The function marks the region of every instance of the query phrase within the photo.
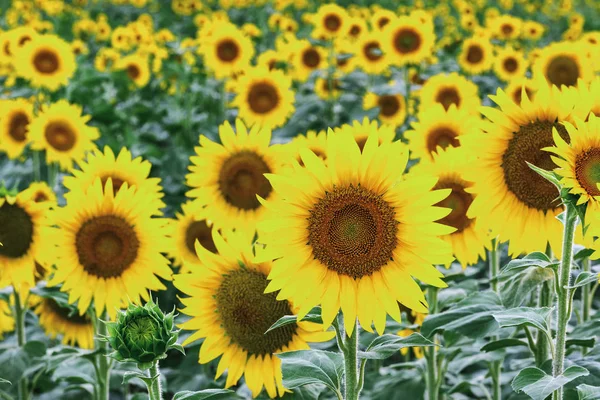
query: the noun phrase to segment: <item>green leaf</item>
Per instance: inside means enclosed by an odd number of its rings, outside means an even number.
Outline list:
[[[547,323],[548,316],[552,312],[552,308],[546,307],[537,308],[523,307],[518,307],[495,313],[493,313],[493,316],[496,320],[501,328],[508,327],[518,327],[529,326],[534,327],[547,334],[551,339],[550,330]]]
[[[534,400],[544,400],[556,390],[562,387],[566,384],[579,377],[589,375],[588,370],[582,367],[573,365],[566,369],[563,374],[556,377],[548,375],[541,369],[534,367],[529,367],[521,370],[513,380],[511,385],[516,392],[523,392]]]
[[[582,271],[584,272],[579,273],[574,282],[573,285],[568,287],[569,289],[573,289],[577,288],[593,283],[598,282],[599,278],[597,273],[586,271]]]
[[[594,337],[591,337],[587,338],[568,338],[566,341],[566,345],[567,347],[572,346],[580,346],[582,347],[593,348],[595,344],[596,338]]]
[[[130,382],[131,380],[136,378],[142,380],[147,385],[151,385],[152,381],[157,377],[148,377],[147,375],[137,371],[128,371],[124,373],[123,377],[122,384],[126,384]]]
[[[209,399],[213,400],[224,399],[233,399],[240,398],[233,391],[225,389],[205,389],[205,390],[193,392],[191,391],[185,391],[179,392],[174,395],[173,400],[202,400]]]
[[[361,358],[382,360],[390,357],[402,349],[409,347],[427,347],[436,346],[436,344],[430,341],[418,333],[414,333],[407,337],[402,337],[391,334],[386,334],[378,337],[369,345],[365,351],[359,351],[357,355]]]
[[[521,346],[528,347],[528,343],[524,341],[518,339],[512,338],[502,339],[490,342],[485,345],[481,347],[481,351],[487,352],[506,348],[511,347],[517,347]]]
[[[8,380],[1,378],[0,379],[0,384],[7,384],[12,385],[12,383]]]
[[[582,384],[577,386],[578,399],[581,400],[600,400],[600,387],[592,386],[584,384]]]
[[[297,323],[297,315],[286,315],[277,320],[265,333],[265,334],[270,332],[275,329],[280,328],[287,325]],[[321,312],[321,307],[314,307],[301,321],[313,322],[318,323],[322,323]]]
[[[336,393],[340,390],[344,366],[343,356],[339,353],[319,350],[300,350],[277,354],[282,362],[283,383],[285,387],[291,389],[310,384],[323,384]]]
[[[529,298],[523,293],[530,293],[538,288],[542,283],[553,280],[556,275],[555,269],[558,268],[558,263],[546,263],[539,260],[534,263],[530,260],[514,260],[523,262],[519,263],[509,263],[499,276],[500,286],[500,290],[503,303],[506,307],[517,307],[523,304]]]
[[[526,162],[530,169],[531,169],[541,176],[545,179],[552,183],[559,191],[562,187],[561,183],[560,185],[560,180],[556,174],[552,171],[548,171],[538,167],[528,162]]]
[[[41,357],[45,356],[46,352],[46,344],[40,341],[27,341],[23,347],[24,351],[31,357]]]

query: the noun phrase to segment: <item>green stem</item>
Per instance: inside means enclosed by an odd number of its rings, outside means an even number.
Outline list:
[[[410,122],[410,102],[411,84],[409,74],[409,65],[406,65],[405,68],[404,72],[405,88],[405,92],[406,112],[405,123],[409,124]]]
[[[541,332],[537,333],[536,351],[534,355],[535,356],[536,366],[541,368],[542,364],[548,359],[550,342],[547,336]],[[538,307],[551,307],[553,302],[552,283],[547,281],[543,282],[540,288],[540,292],[538,302]],[[548,321],[549,326],[551,321]]]
[[[98,392],[97,390],[98,400],[109,400],[109,381],[111,365],[107,357],[108,351],[108,343],[100,340],[100,338],[107,335],[106,324],[99,318],[95,321],[96,337],[96,349],[102,350],[97,357],[97,378]],[[108,318],[105,312],[102,319],[106,320]]]
[[[48,184],[50,188],[54,191],[55,190],[57,175],[58,177],[58,164],[56,163],[52,163],[47,165],[48,180]]]
[[[328,43],[328,71],[327,76],[328,98],[327,102],[328,106],[328,116],[330,125],[335,125],[334,118],[335,118],[334,107],[333,89],[334,85],[334,74],[335,62],[334,58],[335,56],[334,51],[333,40],[331,39]]]
[[[41,152],[33,150],[32,153],[33,170],[34,180],[36,182],[40,182],[41,180],[41,166],[40,157],[40,153]]]
[[[560,376],[564,371],[564,365],[566,337],[568,323],[570,319],[571,301],[570,281],[571,269],[573,258],[573,249],[574,235],[577,219],[577,212],[573,204],[567,202],[564,224],[562,251],[562,256],[558,272],[558,277],[559,283],[557,287],[558,306],[557,309],[557,328],[555,342],[555,357],[553,361],[553,376]],[[553,392],[552,400],[563,400],[563,392],[562,387]]]
[[[491,248],[488,252],[489,271],[490,281],[490,287],[495,293],[499,292],[497,277],[499,273],[499,265],[500,259],[498,251],[498,242],[496,238],[493,238],[491,244]],[[502,361],[492,361],[490,367],[490,373],[492,381],[492,400],[500,400],[502,395],[501,380]],[[491,339],[494,340],[498,340],[497,335]]]
[[[359,385],[358,362],[357,351],[358,353],[358,325],[356,321],[354,323],[354,329],[351,336],[347,337],[346,333],[343,334],[344,338],[344,348],[343,350],[345,371],[345,393],[344,400],[358,400],[360,391]]]
[[[151,384],[148,388],[149,394],[149,400],[162,400],[162,390],[160,381],[159,362],[158,360],[153,363],[151,369],[150,367],[149,374],[150,378],[154,378]]]
[[[589,321],[590,317],[592,299],[590,295],[591,289],[591,285],[589,284],[582,287],[582,322]],[[587,257],[582,260],[582,270],[585,272],[591,272],[591,263],[589,257]]]
[[[19,293],[16,287],[14,289],[15,311],[15,330],[16,330],[18,346],[23,347],[26,343],[25,320],[26,310],[26,304],[21,303],[21,298]],[[26,378],[22,377],[18,383],[18,400],[27,400],[29,396],[28,389],[28,383]]]
[[[427,373],[426,382],[427,386],[428,400],[438,400],[439,395],[438,386],[437,350],[436,346],[434,346],[425,348],[425,355],[427,367]],[[427,301],[429,305],[429,315],[437,314],[437,297],[438,289],[431,286],[427,288]]]

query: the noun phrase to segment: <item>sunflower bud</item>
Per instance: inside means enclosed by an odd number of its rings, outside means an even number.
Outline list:
[[[139,369],[144,370],[150,368],[155,361],[166,358],[166,352],[172,348],[184,353],[183,347],[177,343],[179,329],[174,331],[174,311],[165,315],[151,299],[143,307],[130,304],[126,311],[118,313],[116,322],[106,322],[108,334],[107,339],[114,351],[110,356],[118,361],[129,362],[136,362]]]

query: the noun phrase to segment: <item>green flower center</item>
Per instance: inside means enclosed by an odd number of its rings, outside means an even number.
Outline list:
[[[136,345],[144,349],[151,348],[152,342],[157,330],[160,329],[155,320],[148,316],[140,316],[130,320],[124,330],[125,340],[128,343]]]
[[[0,256],[15,259],[22,257],[27,253],[33,241],[34,225],[31,217],[26,210],[15,204],[9,204],[5,201],[0,208],[0,243],[3,243],[0,247]]]
[[[593,148],[586,150],[577,156],[575,163],[575,173],[577,181],[590,196],[600,196],[600,189],[597,187],[600,182],[600,148]]]

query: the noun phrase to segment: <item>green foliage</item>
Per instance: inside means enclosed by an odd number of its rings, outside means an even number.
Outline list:
[[[577,366],[571,366],[565,370],[563,374],[555,377],[548,375],[541,369],[533,367],[526,368],[520,371],[517,376],[513,379],[512,384],[513,389],[518,392],[525,392],[532,400],[544,400],[557,389],[572,381],[577,378],[590,374],[585,368]]]

